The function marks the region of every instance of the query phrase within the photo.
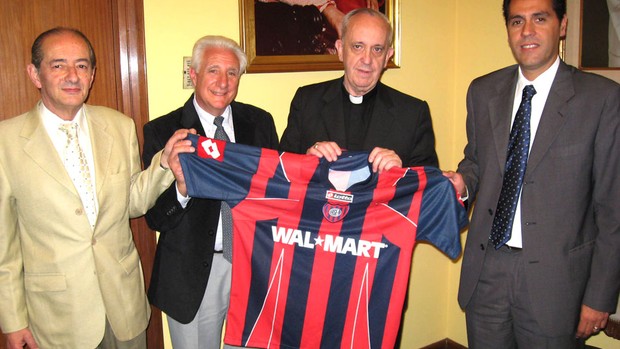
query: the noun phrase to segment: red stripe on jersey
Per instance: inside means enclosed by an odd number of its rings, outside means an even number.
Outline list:
[[[244,200],[231,210],[233,217],[233,257],[237,262],[233,265],[232,276],[232,283],[244,284],[251,280],[252,272],[251,268],[235,268],[234,265],[251,265],[252,253],[234,253],[238,248],[247,251],[253,251],[256,224],[258,220],[270,219],[274,217],[262,217],[255,212],[273,213],[278,211],[265,210],[263,205],[258,205],[254,200]],[[235,338],[240,339],[232,345],[240,346],[244,326],[250,291],[249,288],[231,288],[231,298],[240,301],[230,302],[227,320],[226,340]],[[264,198],[269,179],[273,176],[279,164],[279,153],[273,150],[263,149],[256,173],[259,174],[253,176],[248,198]],[[283,200],[280,204],[284,208],[290,204]]]
[[[323,333],[324,324],[330,291],[336,257],[335,253],[319,248],[315,251],[314,262],[312,268],[312,275],[307,300],[307,304],[304,322],[300,347],[305,348],[316,348],[320,347],[322,336],[317,334]],[[327,234],[335,237],[340,235],[343,220],[333,223],[323,218],[318,237],[324,241]]]
[[[404,249],[399,258],[398,265],[390,299],[401,300],[398,302],[392,301],[389,305],[385,328],[398,328],[400,325],[400,320],[402,315],[403,305],[407,290],[407,286],[409,278],[413,248],[409,249]],[[426,173],[422,167],[407,169],[410,171],[415,170],[418,175],[418,188],[414,194],[412,200],[407,218],[416,225],[416,228],[411,230],[414,232],[414,242],[417,229],[423,194],[427,184],[427,180]],[[393,347],[397,336],[397,331],[385,331],[382,346],[383,348]],[[393,234],[389,239],[393,239],[400,240],[398,236],[403,234]],[[398,243],[406,243],[410,238],[403,239]],[[397,230],[391,232],[400,232]]]
[[[291,274],[295,251],[295,245],[275,243],[271,263],[270,282],[274,282],[265,298],[261,314],[256,321],[252,332],[244,346],[252,347],[271,346],[279,346],[282,332]],[[310,161],[286,162],[286,157],[298,157],[298,155],[284,153],[282,162],[297,165],[285,167],[291,183],[289,190],[289,199],[297,201],[296,207],[287,209],[287,214],[281,216],[278,220],[278,226],[287,227],[295,227],[299,226],[303,209],[304,200],[309,183],[319,163],[318,158],[310,158]],[[269,343],[265,343],[260,339],[269,338]],[[289,205],[293,204],[289,200]],[[253,341],[253,337],[258,339]]]
[[[370,290],[373,284],[378,260],[371,253],[370,257],[358,256],[354,273],[348,307],[342,339],[341,348],[348,348],[363,349],[370,348],[369,307]],[[382,217],[381,228],[377,226],[377,220],[365,219],[361,232],[360,240],[382,243],[385,227],[392,227],[388,231],[396,230],[400,233],[407,230],[400,229],[394,225],[403,220],[400,216],[380,205],[370,205],[364,217]],[[373,193],[373,202],[388,202],[395,196],[396,186],[377,186]],[[391,181],[394,173],[390,171],[390,175],[379,176],[378,181]],[[385,220],[391,220],[392,224],[385,224]],[[385,237],[390,240],[389,236]]]

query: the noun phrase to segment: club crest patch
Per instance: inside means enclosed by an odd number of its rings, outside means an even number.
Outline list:
[[[341,220],[346,216],[349,211],[349,205],[344,205],[327,202],[323,207],[322,211],[324,216],[326,220],[333,223],[337,222]]]

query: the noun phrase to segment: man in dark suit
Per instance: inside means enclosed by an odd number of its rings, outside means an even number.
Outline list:
[[[220,216],[220,201],[185,197],[187,193],[183,183],[172,184],[160,197],[146,216],[150,228],[161,232],[157,248],[152,279],[148,292],[149,300],[167,314],[172,341],[175,348],[220,348],[222,327],[229,301],[231,264],[222,254],[226,241],[222,241],[222,226]],[[190,75],[196,91],[181,108],[147,123],[144,128],[145,143],[143,161],[148,164],[153,153],[159,151],[172,133],[181,128],[195,129],[199,134],[214,137],[216,132],[215,118],[223,116],[223,127],[230,141],[267,148],[277,148],[278,140],[273,118],[268,112],[253,106],[233,101],[238,91],[239,80],[247,65],[246,55],[234,41],[220,36],[206,36],[197,41],[194,47]]]
[[[291,104],[287,127],[282,136],[280,150],[311,154],[334,161],[343,149],[371,151],[369,159],[375,171],[385,170],[395,166],[429,165],[439,166],[434,147],[434,136],[428,103],[397,91],[379,82],[381,75],[393,53],[391,45],[393,32],[388,19],[380,12],[365,7],[348,12],[343,22],[342,38],[336,42],[339,59],[344,63],[344,77],[334,80],[302,87],[297,92]]]
[[[582,72],[562,62],[558,56],[559,41],[567,33],[566,2],[561,0],[504,0],[504,14],[510,47],[518,64],[473,80],[467,95],[467,127],[468,143],[457,173],[447,172],[463,196],[469,195],[468,201],[476,201],[464,254],[458,300],[466,315],[469,348],[573,348],[582,346],[585,338],[605,327],[609,313],[615,309],[620,283],[620,206],[617,202],[620,192],[620,86],[602,77]],[[516,187],[513,210],[504,210],[511,180],[512,156],[516,153],[508,149],[513,143],[511,129],[512,119],[529,120],[529,140],[524,143],[524,177]],[[505,227],[505,234],[496,240],[501,226]],[[522,90],[529,90],[525,95],[522,109]],[[528,103],[531,92],[536,92]]]

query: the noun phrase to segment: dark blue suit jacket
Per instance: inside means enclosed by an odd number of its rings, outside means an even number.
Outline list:
[[[193,320],[200,306],[209,277],[213,255],[216,231],[219,219],[220,201],[214,200],[192,198],[186,208],[182,208],[177,199],[174,182],[158,199],[154,207],[147,212],[146,220],[150,228],[160,232],[148,295],[151,303],[179,322],[188,323]],[[278,147],[278,139],[272,115],[257,107],[233,101],[231,104],[236,143],[274,149]],[[151,121],[144,126],[144,144],[143,159],[146,167],[150,163],[152,156],[164,147],[167,141],[176,130],[182,128],[195,128],[199,134],[205,135],[193,102],[193,94],[183,107]]]

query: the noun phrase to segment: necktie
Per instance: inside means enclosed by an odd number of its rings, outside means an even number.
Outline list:
[[[223,254],[225,259],[232,262],[232,238],[233,230],[232,217],[231,210],[228,204],[222,201],[221,204],[221,217],[223,245]],[[214,138],[219,140],[230,141],[230,140],[224,129],[222,125],[224,118],[221,116],[219,116],[214,118],[214,125],[216,125],[216,132],[215,130]]]
[[[489,239],[497,249],[504,245],[510,238],[516,209],[521,190],[529,152],[530,134],[531,99],[537,93],[532,85],[528,85],[523,89],[522,99],[513,123],[510,135],[507,154],[507,158],[500,195]]]
[[[58,128],[66,135],[67,139],[63,160],[68,173],[78,192],[84,207],[88,219],[90,224],[93,229],[97,218],[97,211],[92,180],[86,157],[81,148],[78,141],[77,124],[73,123],[63,124]]]

